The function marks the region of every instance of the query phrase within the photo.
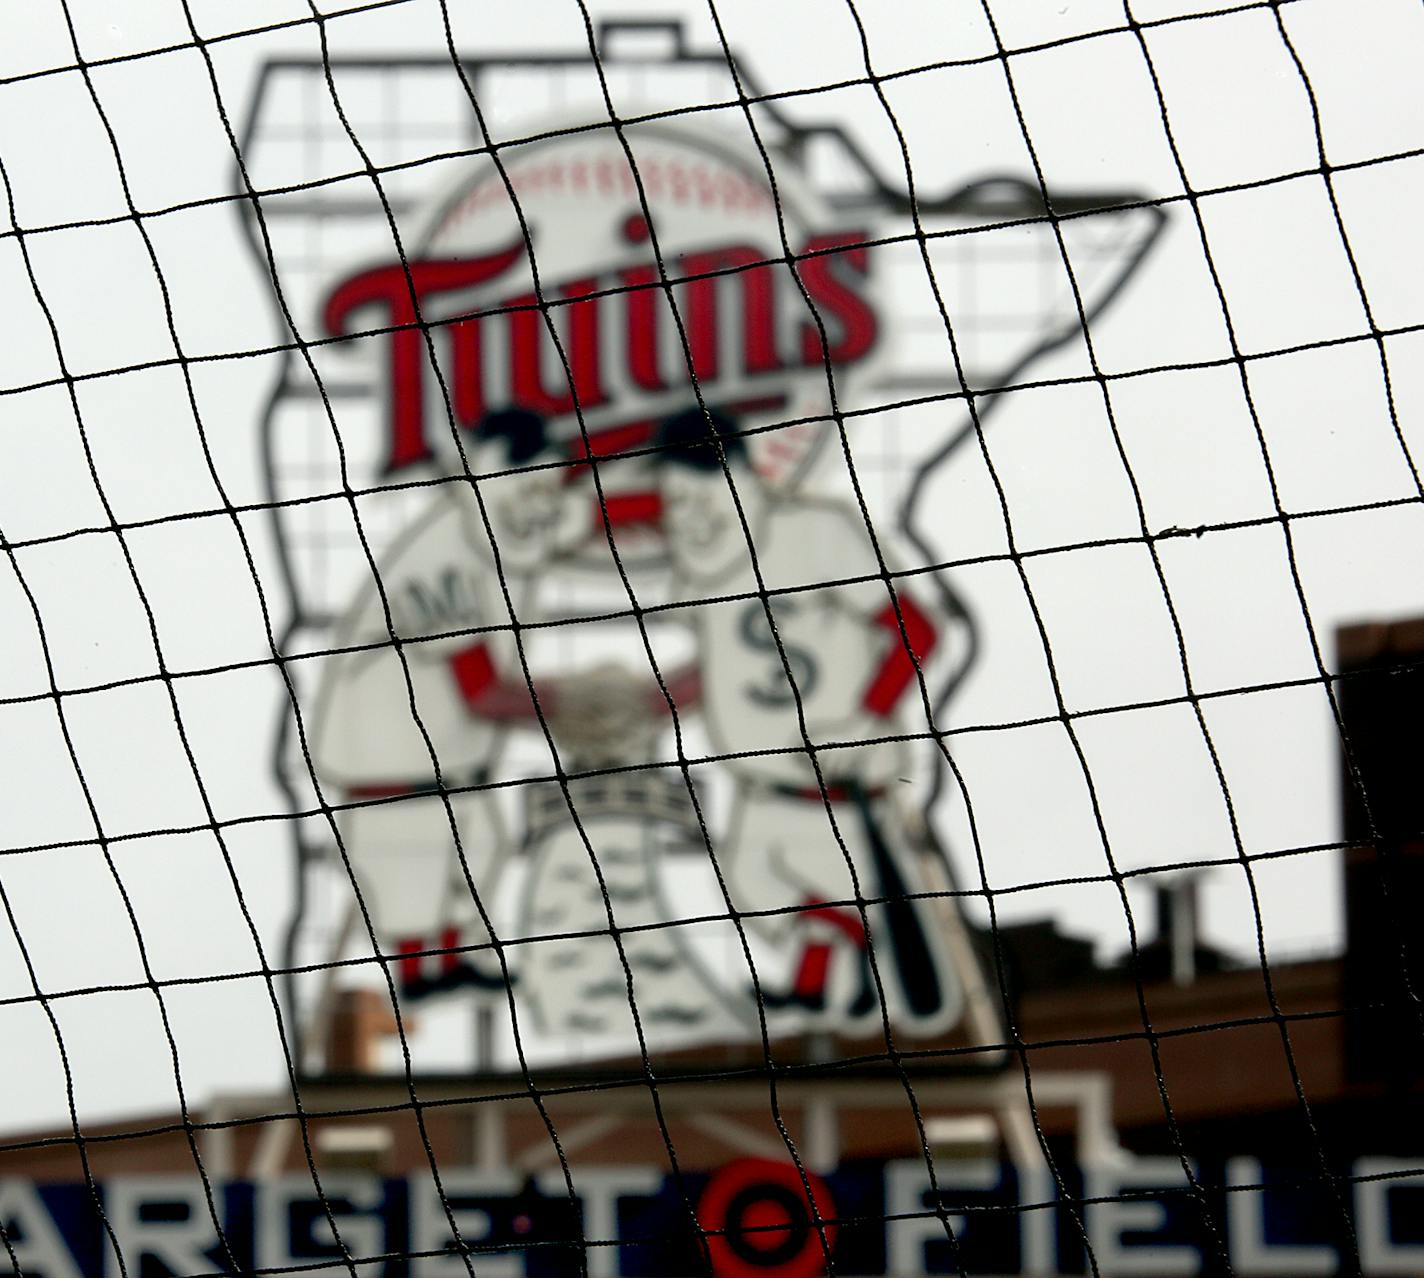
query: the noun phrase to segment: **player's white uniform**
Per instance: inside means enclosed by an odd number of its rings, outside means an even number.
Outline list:
[[[340,787],[343,801],[359,805],[340,812],[338,829],[387,953],[441,949],[489,940],[459,859],[446,805],[435,791],[435,757],[446,790],[484,781],[504,746],[505,725],[479,715],[479,698],[502,679],[522,679],[488,540],[471,490],[464,484],[441,485],[428,510],[405,531],[377,565],[386,600],[370,580],[336,629],[334,648],[357,649],[326,660],[311,737],[314,762],[323,783]],[[499,810],[488,791],[448,795],[469,875],[487,907],[509,848]],[[400,975],[408,991],[441,988],[473,966],[492,971],[490,956],[478,954],[403,958]],[[526,577],[506,575],[517,611],[530,593]],[[471,634],[471,628],[505,627]]]
[[[702,708],[714,747],[739,782],[730,835],[723,843],[734,901],[741,911],[788,911],[747,920],[765,937],[788,950],[785,976],[766,975],[765,984],[784,980],[797,1022],[877,1025],[881,1009],[869,976],[863,921],[866,917],[892,1020],[927,1032],[947,1027],[959,1014],[961,991],[929,903],[904,897],[925,890],[917,855],[897,821],[892,792],[909,769],[906,743],[877,739],[924,727],[922,715],[895,713],[902,699],[918,706],[918,683],[883,579],[805,590],[800,587],[878,572],[863,522],[851,508],[829,502],[787,500],[770,505],[752,533],[767,590],[792,589],[770,597],[771,611],[804,713],[804,736],[790,682],[760,598],[691,606],[685,614],[696,630],[702,673]],[[918,657],[938,656],[959,637],[926,608],[931,592],[900,579],[895,583],[905,630]],[[750,557],[744,552],[737,567],[715,581],[688,582],[689,597],[756,592]],[[852,904],[856,898],[896,898],[862,913]],[[804,739],[818,746],[823,794]]]

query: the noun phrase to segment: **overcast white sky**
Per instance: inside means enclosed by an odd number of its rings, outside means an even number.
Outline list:
[[[1327,664],[1338,624],[1424,612],[1424,512],[1387,411],[1378,346],[1359,340],[1252,362],[1250,382],[1286,511],[1403,503],[1294,523],[1299,575]],[[29,606],[8,560],[0,571],[0,877],[45,992],[144,979],[134,936],[111,872],[93,845],[15,851],[94,835],[55,716]],[[1155,28],[1147,34],[1192,187],[1217,189],[1318,166],[1308,101],[1269,8],[1238,14]],[[1307,177],[1206,200],[1202,208],[1241,347],[1248,355],[1367,332],[1322,180]],[[1153,530],[1269,518],[1274,508],[1237,372],[1229,365],[1115,381],[1111,401]],[[1050,186],[1176,195],[1181,189],[1136,39],[1120,33],[1015,58],[1015,86]],[[74,60],[58,4],[8,6],[0,20],[0,153],[23,228],[114,217],[126,207],[94,105],[79,74],[17,79]],[[1161,551],[1197,691],[1311,678],[1315,667],[1278,525],[1165,542]],[[1071,710],[1181,696],[1182,677],[1151,564],[1140,545],[1036,558],[1028,569]],[[1021,550],[1135,535],[1138,523],[1096,386],[1076,385],[1015,395],[994,418],[989,440]],[[1318,99],[1327,156],[1337,167],[1424,147],[1417,69],[1424,50],[1424,10],[1409,0],[1298,0],[1280,9]],[[1233,856],[1223,805],[1193,718],[1182,706],[1086,719],[1079,729],[1120,866]],[[1338,839],[1336,746],[1324,694],[1308,686],[1213,700],[1206,713],[1250,854]],[[1106,870],[1067,735],[1052,725],[959,737],[956,752],[975,801],[990,881],[997,888]],[[92,81],[118,137],[136,206],[146,210],[231,192],[231,161],[200,58],[190,50],[96,69]],[[33,234],[33,264],[72,371],[97,371],[172,355],[153,272],[131,225]],[[254,593],[229,522],[210,519],[133,531],[129,542],[172,672],[258,659],[266,650]],[[217,505],[173,368],[84,381],[78,396],[105,494],[122,523]],[[132,835],[204,819],[161,683],[149,682],[68,698],[68,726],[105,833]],[[152,674],[153,648],[115,537],[95,534],[21,548],[15,557],[42,615],[61,689]],[[111,852],[158,978],[249,970],[256,959],[225,868],[208,836],[124,839]],[[268,345],[282,338],[233,207],[218,204],[151,222],[185,350],[208,355]],[[1175,203],[1161,245],[1092,335],[1107,372],[1223,360],[1230,352],[1188,206]],[[923,191],[940,192],[984,173],[1032,174],[997,63],[907,76],[889,87]],[[62,386],[0,396],[0,533],[14,543],[105,523]],[[55,1003],[84,1119],[173,1107],[173,1073],[151,992],[65,998]],[[280,687],[268,671],[180,680],[179,706],[214,810],[224,820],[282,810],[268,765]],[[1424,323],[1417,221],[1424,161],[1416,157],[1338,173],[1336,192],[1378,327],[1388,333]],[[190,1100],[277,1084],[280,1064],[261,982],[175,987],[166,996]],[[999,562],[955,575],[984,632],[984,661],[950,712],[953,725],[995,724],[1054,713],[1041,650],[1013,567]],[[859,41],[844,0],[718,0],[729,39],[767,91],[862,77]],[[32,993],[11,925],[0,921],[0,999],[0,1109],[0,1129],[58,1124],[67,1112],[52,1032]],[[262,500],[256,431],[274,360],[204,363],[194,376],[216,468],[233,503]],[[859,0],[876,70],[886,72],[993,52],[979,5]],[[1268,947],[1279,958],[1340,943],[1337,856],[1318,852],[1257,865]],[[1001,554],[1007,535],[985,464],[971,446],[940,474],[926,502],[944,559]],[[52,380],[56,360],[4,210],[0,206],[0,388]],[[462,52],[583,48],[575,0],[527,0],[519,5],[456,5]],[[232,827],[227,844],[269,957],[276,962],[290,902],[290,835],[280,821]],[[82,53],[93,60],[189,40],[179,0],[77,0],[72,6]],[[431,0],[330,23],[333,55],[441,54],[440,10]],[[1123,25],[1123,6],[1104,0],[998,0],[992,10],[1011,49]],[[1115,889],[1103,883],[1007,896],[1001,918],[1052,916],[1116,953],[1126,941]],[[789,100],[792,118],[842,122],[893,185],[904,185],[897,150],[875,97],[864,88]],[[264,60],[318,51],[312,27],[213,45],[222,98],[241,128]],[[859,434],[882,517],[914,440],[958,422],[943,414],[862,423]],[[1424,451],[1424,336],[1408,330],[1384,338],[1404,441]],[[1218,868],[1206,881],[1207,936],[1243,957],[1254,949],[1254,918],[1240,869]],[[706,6],[686,0],[589,0],[593,15],[683,16],[695,47],[716,49]],[[272,606],[284,611],[266,520],[244,518]],[[244,27],[303,16],[296,0],[251,0],[239,9]],[[962,880],[974,880],[959,804],[939,814]],[[1087,367],[1080,344],[1043,359],[1026,377],[1080,376]],[[195,24],[208,37],[233,29],[233,5],[196,0]],[[1143,21],[1210,7],[1182,0],[1140,0],[1131,13]],[[510,129],[534,106],[511,91],[491,112]]]

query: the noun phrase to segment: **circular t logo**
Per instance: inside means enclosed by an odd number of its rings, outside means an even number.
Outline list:
[[[716,1278],[814,1278],[825,1270],[836,1239],[835,1203],[825,1182],[808,1171],[803,1174],[793,1166],[763,1159],[741,1159],[726,1165],[711,1178],[698,1201],[697,1220],[707,1234],[707,1245]]]

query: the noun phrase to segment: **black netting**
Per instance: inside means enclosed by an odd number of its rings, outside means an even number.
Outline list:
[[[33,1275],[357,1271],[514,1274],[1037,1272],[1406,1272],[1419,1261],[1420,1152],[1401,1118],[1418,1103],[1416,686],[1420,480],[1413,453],[1420,305],[1407,216],[1423,150],[1403,53],[1424,37],[1416,7],[1277,0],[1226,6],[915,7],[836,0],[766,11],[712,2],[649,21],[576,0],[517,15],[405,0],[287,14],[248,27],[191,0],[127,28],[63,0],[50,15],[19,18],[0,70],[0,260],[11,304],[0,374],[6,668],[0,702],[12,789],[0,849],[0,1058],[11,1072],[0,1172],[0,1229],[11,1271]]]

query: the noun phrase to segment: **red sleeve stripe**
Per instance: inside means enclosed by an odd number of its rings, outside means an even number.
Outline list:
[[[863,950],[868,946],[864,924],[856,912],[850,908],[831,906],[818,898],[808,897],[800,908],[803,916],[822,920],[836,929],[856,948]]]
[[[477,643],[456,653],[449,661],[460,693],[467,705],[471,706],[497,681],[495,668],[485,643]]]
[[[389,783],[362,784],[348,787],[346,793],[348,800],[355,802],[388,798],[413,793],[417,788],[408,783],[393,782]]]
[[[908,593],[901,591],[898,596],[900,612],[904,625],[903,638],[894,604],[888,604],[874,619],[874,624],[888,631],[892,637],[888,652],[873,676],[862,698],[862,705],[872,714],[883,717],[890,714],[910,683],[915,680],[915,658],[922,662],[934,648],[938,637],[933,624]]]

